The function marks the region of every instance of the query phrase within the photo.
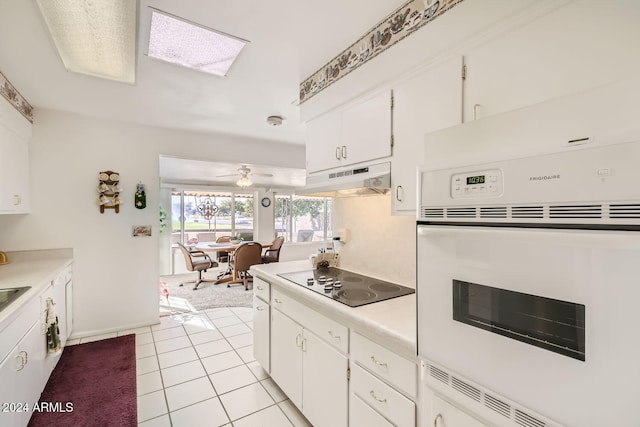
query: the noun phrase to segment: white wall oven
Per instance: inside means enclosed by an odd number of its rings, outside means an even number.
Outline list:
[[[589,147],[498,162],[421,172],[421,201],[417,226],[418,282],[418,348],[424,384],[489,425],[538,427],[551,426],[640,426],[640,412],[637,408],[640,382],[640,320],[636,315],[640,310],[640,182],[637,177],[640,141]]]

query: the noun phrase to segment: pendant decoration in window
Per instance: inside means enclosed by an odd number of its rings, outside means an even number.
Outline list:
[[[268,208],[271,204],[271,199],[267,197],[265,197],[261,199],[261,205],[266,208],[267,206]]]
[[[135,200],[134,204],[137,209],[144,209],[146,206],[146,196],[144,184],[140,183],[138,183],[136,187],[136,190],[134,198]]]

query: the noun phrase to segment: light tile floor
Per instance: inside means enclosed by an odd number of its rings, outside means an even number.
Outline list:
[[[235,307],[213,309],[202,312],[162,317],[161,324],[70,341],[69,345],[136,333],[138,420],[140,427],[196,427],[200,426],[273,427],[310,427],[309,423],[278,387],[253,357],[252,308]]]

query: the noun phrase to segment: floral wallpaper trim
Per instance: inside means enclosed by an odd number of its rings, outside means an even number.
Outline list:
[[[444,13],[464,0],[409,0],[375,26],[361,38],[300,84],[300,93],[299,98],[301,104],[320,92],[325,88],[334,83],[368,61]]]
[[[0,94],[19,112],[31,123],[33,123],[33,108],[19,92],[15,88],[4,75],[0,71]]]

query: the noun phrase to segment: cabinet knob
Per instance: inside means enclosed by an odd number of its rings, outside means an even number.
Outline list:
[[[266,308],[262,306],[258,306],[255,308],[259,311],[264,311],[265,309]]]
[[[341,149],[338,145],[336,148],[336,154],[335,152],[336,159],[340,160],[341,158]]]
[[[438,427],[438,422],[440,421],[444,421],[442,414],[438,413],[434,419],[433,425],[434,427]]]
[[[401,185],[397,185],[399,186],[396,186],[396,199],[398,202],[402,202],[403,200],[403,196],[402,198],[403,192],[403,188]]]
[[[347,159],[347,148],[344,144],[342,147],[341,145],[341,155],[343,159]]]
[[[17,195],[13,195],[14,199],[14,206],[17,206],[21,204],[21,196],[16,194]]]
[[[259,290],[264,290],[264,288],[263,287],[258,285],[257,288]]]
[[[330,329],[328,332],[329,336],[336,340],[340,341],[341,340],[341,336],[337,335],[334,335],[332,331]]]
[[[280,304],[282,303],[282,301],[276,298],[274,298],[274,302]]]

